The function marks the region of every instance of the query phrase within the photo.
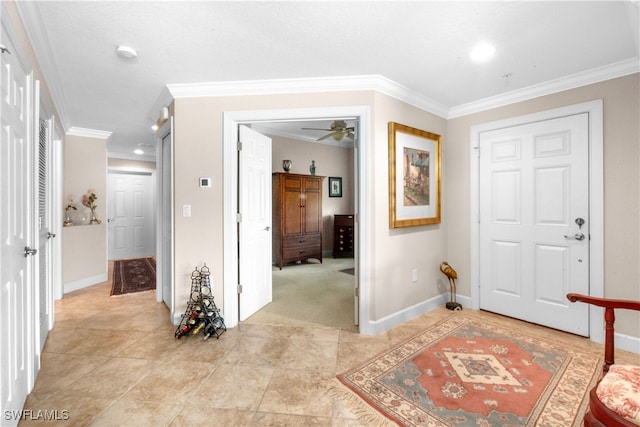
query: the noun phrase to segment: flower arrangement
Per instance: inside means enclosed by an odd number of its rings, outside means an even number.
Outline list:
[[[94,204],[97,199],[97,195],[96,195],[94,190],[93,189],[89,189],[86,194],[85,193],[82,197],[82,204],[87,207],[91,209],[93,212],[97,207],[98,206]]]
[[[77,208],[75,204],[73,203],[75,200],[75,196],[70,194],[67,198],[69,202],[67,206],[65,207],[65,211],[67,212],[71,210],[77,210]]]
[[[98,206],[94,203],[97,199],[97,195],[93,189],[88,189],[86,194],[82,195],[82,204],[87,207],[91,209],[92,216],[90,222],[92,224],[99,224],[102,222],[96,218],[95,214],[95,210]]]
[[[73,225],[73,221],[71,219],[68,213],[72,210],[77,211],[77,208],[74,202],[75,202],[75,196],[71,194],[67,195],[68,203],[66,207],[65,206],[65,211],[66,215],[63,224],[64,227],[68,227]]]

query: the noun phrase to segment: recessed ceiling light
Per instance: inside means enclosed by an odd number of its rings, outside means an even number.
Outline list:
[[[470,57],[473,61],[480,62],[486,61],[494,55],[496,50],[494,46],[484,43],[475,47],[470,53]]]
[[[140,155],[144,154],[144,151],[140,149],[136,149],[135,151],[134,149],[134,153],[138,155]]]
[[[122,58],[127,59],[131,59],[137,57],[137,51],[133,48],[129,46],[123,45],[121,45],[117,47],[116,51],[118,55]]]

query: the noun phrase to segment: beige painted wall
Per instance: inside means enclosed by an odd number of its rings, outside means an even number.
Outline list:
[[[96,202],[97,207],[96,211],[97,217],[101,220],[106,219],[106,170],[107,166],[106,143],[105,139],[86,137],[66,134],[64,144],[64,159],[63,206],[67,205],[69,195],[74,195],[80,205],[82,196],[89,189],[95,190],[98,198]],[[107,236],[106,221],[98,225],[82,225],[63,228],[62,253],[62,269],[63,285],[66,291],[70,284],[74,289],[78,283],[89,285],[97,283],[92,283],[92,279],[107,275]]]
[[[353,148],[343,146],[337,147],[331,145],[311,143],[278,136],[270,136],[272,140],[272,172],[283,172],[282,160],[287,159],[292,160],[293,164],[291,171],[293,173],[309,174],[309,167],[313,159],[316,164],[316,175],[325,177],[322,188],[323,194],[323,250],[331,251],[333,247],[333,215],[338,214],[352,214],[354,210],[354,169]],[[342,197],[329,197],[328,184],[328,177],[342,177],[343,192]]]
[[[469,150],[470,128],[475,125],[599,99],[603,99],[604,111],[604,258],[605,297],[640,300],[640,123],[640,74],[635,74],[543,97],[450,120],[447,125],[447,138],[442,148],[447,150],[443,157],[443,172],[446,178],[443,214],[447,224],[447,258],[457,270],[459,278],[458,293],[470,296],[470,201]],[[617,315],[616,332],[640,338],[640,316],[622,311]]]
[[[244,111],[272,109],[319,108],[324,107],[366,105],[371,107],[372,119],[367,159],[363,160],[369,165],[369,174],[366,178],[373,189],[367,209],[371,219],[370,229],[362,230],[370,236],[371,248],[370,271],[365,272],[371,302],[367,315],[374,321],[421,302],[441,292],[437,287],[440,274],[438,266],[445,249],[444,228],[439,225],[400,230],[389,230],[388,196],[388,155],[387,122],[392,120],[440,134],[446,130],[446,120],[386,96],[369,91],[355,92],[293,94],[260,96],[175,99],[175,271],[177,312],[182,311],[187,302],[189,285],[188,276],[195,266],[206,262],[213,274],[214,297],[220,306],[223,301],[223,197],[222,178],[224,171],[222,155],[223,148],[222,119],[224,111]],[[198,176],[212,176],[213,187],[204,191],[196,186]],[[182,204],[192,204],[192,217],[182,217]],[[414,284],[411,279],[411,270],[419,269],[419,281]],[[324,174],[322,164],[318,173]]]

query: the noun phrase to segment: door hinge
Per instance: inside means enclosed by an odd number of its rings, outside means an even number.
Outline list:
[[[241,284],[238,284],[237,287],[237,292],[238,294],[242,294],[243,288]]]
[[[354,294],[356,298],[359,298],[359,287],[355,287],[354,290]]]
[[[236,216],[236,221],[237,223],[241,223],[242,221],[242,215],[241,213],[237,213]]]
[[[243,142],[239,141],[237,143],[237,151],[242,151],[242,143]]]
[[[478,145],[477,147],[473,147],[474,150],[476,150],[476,157],[479,158],[480,158],[480,148]]]

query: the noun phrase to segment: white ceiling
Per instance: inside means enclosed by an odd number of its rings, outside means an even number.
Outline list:
[[[113,132],[108,148],[111,154],[128,154],[140,144],[148,147],[156,142],[150,126],[157,117],[157,102],[167,85],[271,80],[276,79],[314,79],[356,76],[381,76],[412,94],[445,118],[527,97],[639,71],[639,0],[597,2],[443,1],[343,1],[339,2],[211,1],[196,2],[176,1],[40,1],[16,3],[56,103],[65,131],[72,127]],[[471,49],[482,40],[496,45],[496,57],[485,63],[473,63],[468,56]],[[122,43],[136,48],[139,57],[123,61],[114,50]]]

